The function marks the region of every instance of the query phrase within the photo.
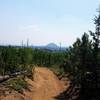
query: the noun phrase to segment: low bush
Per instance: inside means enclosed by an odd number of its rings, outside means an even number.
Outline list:
[[[15,90],[19,92],[22,92],[24,90],[22,89],[27,89],[27,83],[22,77],[18,77],[18,78],[11,79],[5,83],[10,87],[10,88]]]

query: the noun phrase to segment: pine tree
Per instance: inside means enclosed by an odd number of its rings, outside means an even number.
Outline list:
[[[97,17],[96,15],[94,19],[95,28],[95,32],[90,31],[90,35],[92,36],[93,40],[93,62],[92,67],[93,65],[93,71],[95,75],[96,81],[96,87],[98,87],[98,70],[100,70],[99,66],[99,62],[98,57],[99,53],[100,39],[100,7],[99,9]]]
[[[94,19],[95,28],[95,32],[90,31],[90,34],[93,38],[93,59],[94,57],[93,61],[94,63],[93,64],[97,69],[98,65],[98,56],[100,43],[100,9],[99,9],[97,17],[96,15]]]

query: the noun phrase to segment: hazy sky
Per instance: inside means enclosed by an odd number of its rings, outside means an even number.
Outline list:
[[[88,32],[88,30],[94,30],[93,19],[96,13],[96,9],[97,9],[100,3],[100,0],[0,0],[0,44],[14,44],[21,45],[21,41],[23,40],[25,44],[28,38],[31,45],[45,45],[51,42],[58,44],[61,42],[63,46],[68,46],[72,44],[76,39],[76,37],[80,37],[84,32]]]

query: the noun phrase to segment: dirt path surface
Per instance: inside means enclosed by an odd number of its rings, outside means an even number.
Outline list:
[[[56,75],[50,70],[46,68],[42,67],[36,67],[33,72],[33,80],[26,78],[27,83],[28,81],[29,86],[29,90],[24,90],[23,96],[21,96],[25,99],[24,100],[57,100],[53,97],[55,97],[65,90],[65,89],[69,86],[64,84],[66,83],[58,79]],[[11,98],[11,95],[10,98],[9,97],[5,97],[8,98],[8,100],[14,100],[12,99],[10,99]],[[14,99],[15,100],[21,100],[23,99]]]
[[[31,92],[26,92],[25,95],[26,95],[26,99],[28,100],[29,96],[30,98],[30,100],[56,100],[53,98],[62,92],[67,88],[64,84],[64,82],[60,81],[57,77],[53,72],[46,68],[37,67],[34,69],[34,73],[33,77],[34,81],[33,81],[29,79],[27,79],[27,81],[30,85],[30,90],[33,92],[29,93]]]

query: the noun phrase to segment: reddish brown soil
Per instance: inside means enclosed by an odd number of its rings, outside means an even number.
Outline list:
[[[8,95],[2,99],[0,100],[55,100],[55,98],[53,97],[55,97],[65,90],[69,85],[70,84],[65,85],[65,82],[62,81],[58,79],[58,77],[50,70],[46,68],[42,67],[36,67],[33,72],[33,80],[32,80],[28,78],[26,78],[26,80],[29,85],[28,87],[30,88],[28,90],[24,90],[23,95],[21,94],[15,93],[17,94],[13,93],[12,93]]]

